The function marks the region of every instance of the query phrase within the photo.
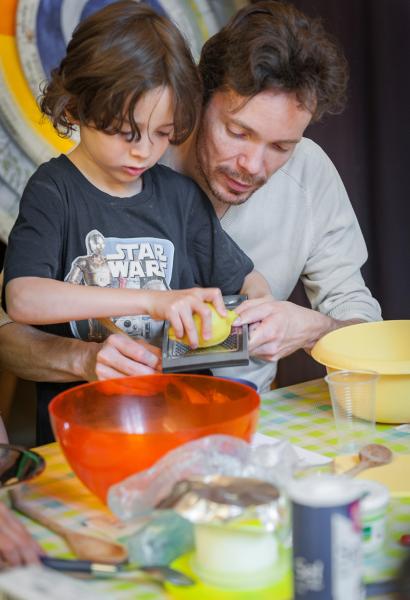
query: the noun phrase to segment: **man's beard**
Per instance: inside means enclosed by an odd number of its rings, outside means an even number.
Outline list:
[[[199,148],[197,148],[197,168],[203,182],[213,198],[225,205],[240,205],[246,202],[252,195],[256,191],[263,185],[266,183],[267,179],[262,177],[258,177],[243,173],[238,172],[223,166],[216,167],[214,171],[215,176],[219,174],[225,175],[243,184],[252,186],[252,189],[248,192],[243,192],[232,190],[226,192],[218,190],[216,186],[213,186],[212,179],[205,170],[201,161]]]

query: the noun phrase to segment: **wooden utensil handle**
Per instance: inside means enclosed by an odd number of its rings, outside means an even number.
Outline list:
[[[42,510],[32,504],[28,501],[24,500],[20,490],[16,489],[10,491],[10,495],[12,506],[14,509],[49,529],[55,533],[64,537],[68,532],[67,528],[56,522],[53,518],[49,517],[42,512]]]
[[[109,331],[114,334],[119,333],[125,335],[127,335],[124,331],[117,326],[110,318],[106,317],[105,318],[101,317],[103,318],[98,318],[97,321],[102,325]]]
[[[346,475],[350,477],[354,477],[358,474],[364,470],[365,470],[374,466],[375,465],[362,461],[360,462],[354,466],[343,472],[343,475]]]

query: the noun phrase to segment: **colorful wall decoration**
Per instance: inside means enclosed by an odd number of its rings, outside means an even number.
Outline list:
[[[19,199],[28,179],[39,164],[60,153],[68,151],[74,142],[58,137],[51,124],[42,118],[36,103],[41,83],[45,81],[54,67],[58,65],[64,55],[66,46],[76,25],[85,17],[115,0],[2,0],[2,13],[0,23],[0,240],[7,242],[8,234],[17,215]],[[180,28],[188,39],[195,57],[199,57],[201,47],[204,41],[224,24],[232,13],[245,2],[239,0],[145,0],[152,8],[170,17]]]

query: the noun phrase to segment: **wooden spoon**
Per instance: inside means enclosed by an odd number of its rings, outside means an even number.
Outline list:
[[[364,470],[370,468],[382,466],[390,463],[393,459],[393,453],[386,446],[379,444],[368,444],[359,450],[359,463],[342,474],[353,477]]]
[[[115,324],[110,318],[106,317],[102,317],[97,319],[97,321],[113,334],[119,333],[124,335],[128,335],[128,334]]]
[[[126,548],[122,544],[109,540],[103,539],[87,534],[76,532],[65,527],[49,516],[45,515],[38,507],[34,506],[28,501],[23,499],[20,490],[15,489],[10,491],[10,495],[13,508],[28,517],[46,527],[63,538],[71,550],[78,558],[98,563],[117,564],[125,562],[128,558],[128,553]]]

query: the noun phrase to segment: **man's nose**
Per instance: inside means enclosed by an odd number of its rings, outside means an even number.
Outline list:
[[[238,164],[240,168],[246,172],[251,175],[256,175],[263,176],[265,171],[265,149],[261,147],[254,146],[250,146],[243,151],[238,158]]]

